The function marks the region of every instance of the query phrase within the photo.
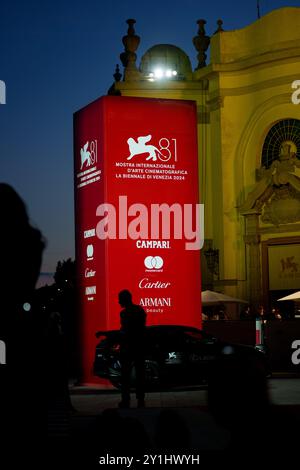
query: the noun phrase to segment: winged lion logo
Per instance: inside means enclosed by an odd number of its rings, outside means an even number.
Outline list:
[[[133,157],[142,154],[147,153],[149,154],[146,160],[150,160],[155,161],[157,160],[157,155],[162,155],[160,156],[165,157],[163,153],[156,147],[155,146],[150,144],[146,145],[151,139],[153,135],[149,135],[147,136],[142,136],[138,137],[136,142],[133,138],[129,138],[127,141],[129,148],[130,154],[127,158],[127,160],[131,160]]]

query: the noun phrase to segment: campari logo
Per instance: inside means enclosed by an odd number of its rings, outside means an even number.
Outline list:
[[[93,229],[89,229],[84,231],[84,239],[89,238],[96,236],[96,232],[94,227]]]
[[[150,160],[154,162],[158,160],[165,162],[172,160],[176,162],[177,160],[177,140],[173,138],[169,139],[165,137],[160,138],[157,143],[152,140],[152,135],[150,134],[146,136],[140,136],[136,138],[130,137],[127,141],[128,146],[130,155],[127,158],[128,161],[132,160],[135,157],[139,157],[141,156],[146,157],[146,161]]]

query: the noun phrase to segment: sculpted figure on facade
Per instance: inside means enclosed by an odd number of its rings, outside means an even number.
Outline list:
[[[249,194],[244,204],[241,208],[242,212],[253,209],[257,202],[270,187],[274,186],[278,187],[288,184],[297,191],[300,192],[300,178],[294,174],[297,168],[300,168],[300,160],[296,157],[296,152],[292,151],[292,145],[286,142],[281,145],[278,158],[272,162],[271,166],[267,170],[264,166],[259,170],[258,175],[259,180],[253,190]]]

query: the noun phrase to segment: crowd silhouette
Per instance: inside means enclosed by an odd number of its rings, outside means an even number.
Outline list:
[[[46,315],[42,315],[35,303],[35,286],[39,275],[45,242],[41,232],[30,223],[25,204],[15,190],[3,182],[0,186],[0,215],[1,219],[0,242],[0,297],[1,301],[0,328],[0,339],[5,342],[7,350],[7,364],[0,367],[0,400],[1,428],[5,430],[5,442],[9,440],[18,445],[26,445],[27,453],[33,458],[39,441],[46,442],[48,438],[48,411],[59,399],[67,413],[73,410],[68,388],[68,379],[61,319],[57,306],[53,304]],[[228,430],[230,437],[226,451],[249,451],[253,448],[253,440],[260,443],[264,452],[272,452],[272,448],[287,450],[297,446],[297,430],[298,420],[284,409],[273,406],[270,402],[266,377],[259,365],[248,358],[241,358],[232,353],[225,353],[216,361],[211,373],[208,386],[208,409],[218,426]],[[129,455],[140,454],[153,449],[160,452],[183,452],[190,449],[191,442],[188,425],[176,410],[166,409],[159,413],[154,436],[151,440],[142,421],[133,416],[124,414],[127,410],[115,409],[105,411],[94,419],[87,430],[70,431],[68,439],[61,444],[68,453],[68,459],[82,455],[86,458],[89,450],[89,457],[106,451],[111,453]],[[121,330],[124,334],[121,349],[122,377],[122,397],[120,408],[130,408],[130,367],[135,364],[137,381],[136,392],[139,408],[145,407],[144,372],[144,354],[143,349],[146,314],[141,307],[133,303],[131,293],[124,289],[119,295]],[[79,445],[68,447],[71,442]]]

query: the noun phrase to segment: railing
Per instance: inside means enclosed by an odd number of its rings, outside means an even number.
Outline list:
[[[292,355],[294,351],[291,344],[296,340],[300,340],[300,320],[269,320],[264,323],[264,339],[270,358],[272,371],[281,371],[300,372],[300,365],[293,364],[292,359]],[[217,321],[211,320],[203,321],[203,330],[208,333],[224,341],[251,345],[255,345],[255,320],[238,320],[234,321],[228,320],[221,320]]]

